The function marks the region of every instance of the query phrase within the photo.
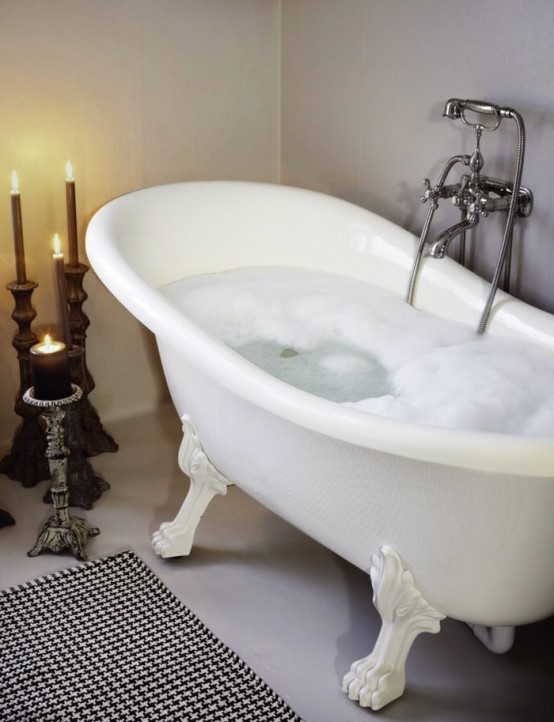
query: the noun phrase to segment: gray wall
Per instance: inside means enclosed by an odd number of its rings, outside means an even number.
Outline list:
[[[527,149],[522,181],[535,193],[535,208],[530,218],[518,225],[515,247],[513,293],[537,306],[554,312],[554,209],[551,201],[554,182],[554,3],[550,0],[345,0],[282,0],[281,100],[282,112],[282,182],[328,192],[367,207],[419,234],[427,210],[419,201],[422,177],[435,179],[445,160],[454,154],[472,152],[473,132],[460,122],[441,118],[444,103],[449,97],[478,98],[515,108],[523,116],[527,131]],[[484,173],[499,178],[512,179],[517,133],[514,122],[505,119],[497,132],[483,135]],[[471,239],[470,261],[483,276],[491,276],[502,237],[504,216],[486,218]],[[434,229],[438,232],[459,218],[455,209],[442,202]],[[452,178],[457,180],[461,171],[455,169]]]

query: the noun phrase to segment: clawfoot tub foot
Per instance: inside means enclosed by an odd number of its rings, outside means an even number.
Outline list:
[[[232,484],[223,475],[218,472],[208,459],[194,430],[189,416],[185,415],[182,419],[183,429],[183,437],[178,456],[179,466],[190,479],[189,491],[174,521],[163,523],[151,539],[155,553],[163,557],[185,556],[190,553],[196,529],[209,503],[216,494],[225,495],[227,491],[227,486]]]
[[[405,665],[408,653],[417,635],[423,632],[437,633],[440,629],[440,621],[446,617],[427,603],[415,586],[411,572],[404,569],[400,558],[394,549],[384,545],[377,554],[373,554],[370,574],[374,590],[373,601],[382,618],[382,625],[375,647],[369,656],[354,663],[343,681],[343,691],[362,706],[377,710],[401,696],[405,687]]]
[[[477,638],[491,651],[497,654],[502,654],[508,651],[513,645],[515,633],[515,628],[512,626],[497,626],[493,627],[476,624],[468,623],[468,625],[472,630]]]

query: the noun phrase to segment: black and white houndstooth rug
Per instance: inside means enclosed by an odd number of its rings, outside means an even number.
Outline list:
[[[4,722],[177,722],[301,722],[299,717],[231,650],[215,637],[163,584],[133,552],[129,551],[47,575],[0,593],[0,719]]]

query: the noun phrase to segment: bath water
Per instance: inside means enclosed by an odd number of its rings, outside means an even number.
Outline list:
[[[240,269],[184,279],[161,288],[162,292],[199,326],[260,368],[287,383],[314,394],[372,414],[443,427],[536,436],[554,436],[554,353],[532,342],[476,334],[472,328],[416,310],[393,293],[356,280],[332,274],[292,268],[269,267]]]
[[[319,344],[312,348],[303,348],[300,344],[297,349],[262,338],[230,347],[260,368],[279,379],[308,392],[339,403],[359,401],[363,399],[378,397],[391,392],[392,388],[390,384],[387,371],[375,357],[352,346],[334,341]]]

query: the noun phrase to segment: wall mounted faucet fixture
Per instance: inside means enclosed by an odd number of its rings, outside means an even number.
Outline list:
[[[460,120],[475,131],[475,147],[472,155],[456,155],[447,161],[436,185],[432,187],[428,178],[423,181],[425,189],[421,202],[430,204],[415,256],[407,294],[407,302],[412,304],[420,265],[432,220],[440,199],[448,198],[461,212],[461,220],[439,234],[430,247],[429,256],[439,259],[444,258],[451,243],[456,238],[460,239],[458,260],[463,264],[465,260],[465,231],[477,226],[481,219],[496,211],[507,211],[507,216],[503,238],[491,285],[491,289],[477,330],[480,334],[485,330],[501,275],[504,269],[504,289],[508,289],[510,273],[510,263],[514,221],[518,217],[529,217],[533,206],[533,196],[530,190],[521,186],[521,177],[525,147],[525,131],[522,117],[511,108],[502,107],[483,101],[452,98],[445,103],[443,117],[454,120]],[[514,177],[511,182],[499,180],[483,175],[484,161],[480,145],[483,132],[490,132],[498,129],[503,118],[514,119],[518,130],[518,141]],[[470,173],[464,173],[456,184],[447,185],[446,180],[451,170],[459,161],[468,168]],[[476,121],[470,113],[477,115]]]

